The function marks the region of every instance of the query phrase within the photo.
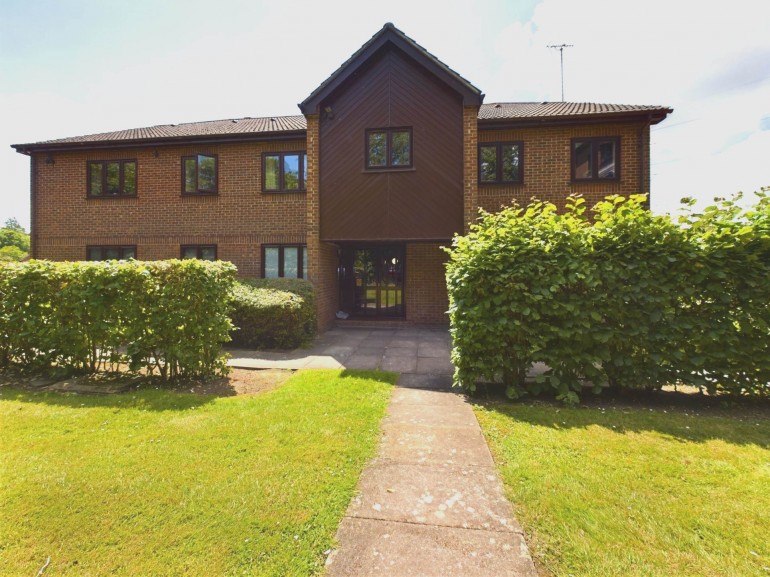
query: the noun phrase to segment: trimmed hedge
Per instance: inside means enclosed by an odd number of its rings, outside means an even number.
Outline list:
[[[165,379],[181,376],[206,376],[226,373],[226,357],[220,350],[232,326],[228,316],[230,291],[234,282],[235,267],[229,263],[192,260],[149,261],[65,262],[35,261],[0,265],[0,367],[14,363],[43,371],[92,372],[116,369],[119,363],[127,363],[132,371],[144,369],[151,374],[157,372]]]
[[[313,287],[311,283],[302,279],[281,279],[249,279],[236,283],[233,293],[233,305],[232,320],[235,328],[231,334],[233,345],[251,348],[290,349],[305,345],[316,333],[316,319]]]
[[[653,215],[646,207],[646,196],[610,197],[595,206],[590,217],[581,197],[572,197],[561,215],[552,203],[535,202],[526,208],[513,206],[495,214],[483,213],[468,235],[454,238],[447,270],[456,383],[472,390],[478,381],[504,382],[510,397],[553,390],[561,400],[576,402],[585,382],[628,388],[656,388],[675,383],[694,385],[713,394],[720,392],[770,397],[770,197],[763,191],[755,208],[742,210],[734,200],[722,201],[700,213],[691,212],[678,219]],[[542,362],[551,368],[533,382],[525,377],[535,362]]]

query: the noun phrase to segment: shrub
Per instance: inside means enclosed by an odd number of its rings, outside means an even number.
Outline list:
[[[509,207],[496,214],[483,213],[468,235],[454,238],[447,270],[456,383],[473,390],[479,380],[505,382],[509,396],[552,389],[562,401],[575,402],[586,381],[599,385],[657,388],[670,383],[694,384],[713,393],[723,391],[739,394],[770,395],[770,229],[770,196],[758,192],[759,202],[753,209],[742,211],[734,201],[723,201],[699,214],[690,213],[677,221],[668,216],[655,216],[645,208],[645,196],[611,197],[593,207],[593,219],[586,214],[583,198],[571,198],[561,215],[551,203],[535,202],[526,208]],[[535,362],[542,362],[550,369],[534,381],[525,377]]]
[[[150,373],[158,372],[164,378],[221,374],[226,370],[226,358],[220,350],[231,328],[229,317],[229,296],[234,279],[235,267],[228,263],[172,260],[151,262],[61,262],[35,261],[2,265],[0,269],[0,363],[7,365],[12,362],[36,369],[92,372],[113,368],[119,363],[129,363],[131,370],[144,369]]]
[[[314,336],[316,329],[316,322],[313,287],[308,281],[300,279],[250,279],[237,283],[233,291],[233,306],[232,319],[235,329],[231,334],[233,345],[254,348],[268,348],[289,349],[304,345]]]

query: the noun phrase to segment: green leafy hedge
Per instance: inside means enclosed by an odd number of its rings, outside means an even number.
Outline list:
[[[235,267],[229,263],[182,260],[148,262],[62,262],[36,261],[0,265],[0,366],[17,363],[27,367],[48,371],[87,372],[115,369],[119,363],[127,363],[131,370],[144,369],[151,374],[156,372],[167,379],[182,375],[197,376],[220,374],[226,370],[226,358],[220,350],[232,326],[229,317],[229,295],[234,281]]]
[[[472,390],[479,381],[505,382],[509,396],[553,390],[562,399],[574,403],[586,383],[630,388],[658,388],[671,383],[692,384],[713,393],[724,391],[741,394],[770,396],[770,198],[763,190],[755,207],[744,211],[734,200],[722,201],[700,213],[690,212],[678,219],[654,215],[645,208],[646,196],[609,197],[587,213],[583,198],[571,198],[561,215],[551,203],[535,202],[526,208],[511,207],[495,214],[483,213],[468,235],[454,238],[447,270],[456,382]],[[533,363],[543,362],[550,369],[535,380],[525,378]]]
[[[316,329],[316,321],[313,286],[310,282],[300,279],[257,279],[238,282],[233,291],[233,307],[232,318],[235,329],[231,334],[233,345],[252,348],[266,348],[289,349],[304,345],[314,336]]]

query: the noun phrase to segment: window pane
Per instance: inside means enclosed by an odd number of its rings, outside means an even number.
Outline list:
[[[120,258],[120,249],[116,247],[106,247],[103,251],[105,260],[116,260]]]
[[[197,247],[192,246],[190,247],[184,247],[182,250],[182,259],[192,259],[197,258],[198,251]]]
[[[212,192],[216,190],[216,160],[213,156],[198,155],[198,190],[201,191]]]
[[[106,166],[106,193],[112,195],[116,195],[120,193],[120,163],[116,162],[108,162]]]
[[[265,190],[279,190],[279,156],[275,155],[276,156],[265,156]]]
[[[391,166],[408,166],[410,163],[410,135],[409,131],[394,131],[391,135],[392,140],[391,157]]]
[[[185,192],[197,192],[196,179],[196,173],[197,169],[196,164],[196,160],[193,158],[185,159]]]
[[[102,252],[100,247],[91,247],[88,250],[87,260],[92,261],[100,261],[102,258]]]
[[[298,278],[298,247],[284,247],[284,265],[283,276],[287,278]]]
[[[122,253],[123,251],[122,258],[125,259],[135,259],[136,257],[136,252],[135,248],[131,247],[124,247]]]
[[[123,164],[124,176],[124,182],[123,193],[126,194],[131,195],[136,193],[136,162],[127,162]]]
[[[307,156],[308,155],[304,154],[302,155],[303,163],[302,180],[301,185],[301,189],[305,190],[307,187]]]
[[[518,181],[520,173],[520,166],[519,145],[504,145],[502,148],[502,181]]]
[[[496,146],[482,146],[480,149],[480,157],[479,161],[480,169],[480,178],[482,182],[493,182],[497,180],[497,169]]]
[[[210,260],[212,261],[216,259],[216,248],[213,246],[204,246],[200,248],[200,258],[203,260]]]
[[[102,193],[102,173],[103,167],[102,163],[89,163],[89,194],[93,196],[100,196]]]
[[[615,149],[617,144],[613,141],[609,141],[607,142],[600,142],[598,146],[599,162],[599,178],[614,178],[616,174],[616,163],[615,159],[616,153]]]
[[[575,178],[580,179],[593,178],[592,167],[591,142],[575,142],[574,145],[575,171]]]
[[[264,249],[265,259],[265,278],[277,278],[279,275],[279,251],[278,247],[267,247]]]
[[[299,190],[299,154],[286,154],[283,159],[284,183],[284,190]]]
[[[307,251],[307,247],[303,247],[303,278],[307,279],[308,277],[308,264]]]
[[[372,167],[377,166],[386,166],[386,132],[373,132],[368,134],[368,150],[367,165]]]

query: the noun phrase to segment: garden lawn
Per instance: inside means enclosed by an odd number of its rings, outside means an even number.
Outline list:
[[[500,471],[503,481],[541,569],[545,575],[586,577],[591,576],[770,576],[770,420],[765,416],[742,416],[740,410],[696,415],[684,409],[599,407],[568,408],[545,404],[491,404],[474,407]]]
[[[213,575],[306,576],[320,573],[336,529],[353,494],[362,467],[375,451],[381,421],[396,374],[354,371],[302,371],[279,388],[260,395],[221,398],[150,389],[114,396],[59,395],[0,388],[0,576],[34,575],[51,558],[45,577],[64,575]]]

